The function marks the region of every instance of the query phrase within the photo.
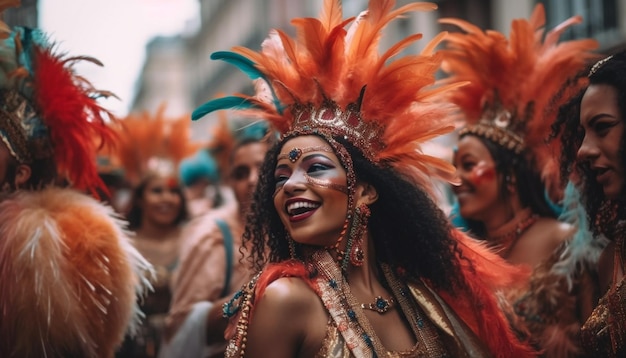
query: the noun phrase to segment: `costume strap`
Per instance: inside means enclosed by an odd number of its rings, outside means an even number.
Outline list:
[[[224,220],[218,219],[217,218],[216,222],[222,234],[224,242],[224,246],[226,255],[226,271],[224,285],[223,289],[219,297],[224,297],[228,294],[232,272],[233,254],[233,239],[232,234],[227,224]]]

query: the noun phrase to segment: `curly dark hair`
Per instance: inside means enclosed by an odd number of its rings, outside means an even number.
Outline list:
[[[552,126],[551,138],[560,137],[562,148],[560,159],[561,180],[563,185],[571,178],[581,188],[583,200],[589,221],[590,227],[594,234],[606,233],[614,225],[601,219],[602,209],[607,203],[602,187],[596,180],[587,161],[577,161],[577,153],[582,144],[585,133],[580,123],[580,116],[581,104],[585,89],[560,108],[556,119]],[[626,51],[621,51],[595,68],[589,75],[589,85],[608,85],[614,87],[617,91],[617,101],[620,117],[624,120],[626,113]],[[626,167],[626,159],[624,142],[626,129],[620,144],[620,156],[624,166]],[[617,219],[624,218],[626,207],[620,204]]]
[[[488,139],[478,135],[467,133],[461,137],[472,136],[480,140],[487,149],[494,161],[499,183],[499,195],[501,199],[506,200],[510,199],[510,193],[507,187],[509,183],[506,178],[515,178],[515,187],[521,203],[523,207],[528,207],[536,214],[542,217],[547,217],[556,218],[556,213],[552,210],[545,193],[545,187],[538,172],[534,170],[535,166],[533,160],[527,151],[517,154],[511,150],[507,149]],[[465,219],[469,230],[475,235],[480,238],[484,238],[486,234],[486,230],[483,223],[478,221]]]
[[[451,235],[452,227],[445,215],[424,190],[404,178],[391,168],[378,166],[366,159],[359,150],[341,138],[333,138],[346,148],[352,159],[357,181],[367,182],[377,188],[378,200],[370,206],[371,214],[369,221],[369,229],[373,237],[378,260],[393,267],[402,267],[410,279],[424,278],[437,287],[450,290],[454,287],[464,287],[459,262],[456,256],[463,257]],[[274,208],[273,195],[275,188],[274,170],[277,162],[277,156],[286,140],[272,146],[266,157],[248,216],[243,238],[246,246],[251,249],[251,262],[256,269],[260,269],[268,262],[279,262],[290,258],[289,248],[286,230]]]
[[[149,182],[157,176],[155,175],[148,175],[132,191],[131,199],[129,203],[130,207],[126,216],[130,230],[136,230],[141,228],[143,212],[138,203],[140,199],[144,196],[146,188]],[[177,186],[175,189],[175,193],[181,198],[181,208],[174,222],[174,225],[179,225],[188,219],[187,203],[181,187]]]

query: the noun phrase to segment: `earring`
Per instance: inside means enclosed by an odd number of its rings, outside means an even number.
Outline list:
[[[359,267],[363,265],[365,256],[363,248],[363,238],[366,232],[369,219],[371,212],[368,206],[364,204],[360,204],[355,210],[351,227],[349,232],[346,250],[347,254],[342,261],[342,269],[346,270],[348,261],[354,266]]]

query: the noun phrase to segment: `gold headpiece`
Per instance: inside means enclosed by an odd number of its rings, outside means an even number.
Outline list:
[[[460,134],[472,133],[488,139],[518,154],[527,150],[536,162],[537,168],[549,188],[556,188],[558,184],[557,141],[546,144],[557,109],[587,82],[581,75],[590,59],[596,57],[591,51],[597,48],[597,41],[588,39],[559,42],[560,35],[570,26],[582,22],[581,16],[571,17],[544,36],[545,12],[542,4],[537,4],[530,18],[513,20],[509,40],[505,35],[493,30],[485,31],[465,21],[457,19],[441,19],[440,23],[456,25],[466,33],[451,33],[446,40],[448,46],[444,50],[444,70],[450,73],[453,81],[469,81],[468,85],[451,92],[449,99],[462,110],[465,125]]]
[[[430,11],[437,8],[433,3],[411,3],[394,10],[395,0],[371,0],[367,10],[356,18],[342,19],[341,1],[325,0],[320,18],[300,18],[292,20],[298,34],[293,39],[279,30],[273,30],[263,44],[260,53],[241,47],[234,48],[232,52],[216,52],[210,58],[220,59],[235,65],[256,81],[257,96],[234,95],[209,101],[195,110],[191,119],[197,119],[215,110],[226,109],[242,110],[247,115],[265,118],[284,138],[294,134],[323,133],[347,140],[362,152],[366,158],[379,165],[390,165],[400,172],[423,183],[428,183],[428,176],[436,175],[450,181],[455,180],[455,169],[444,160],[425,155],[419,144],[453,130],[450,109],[436,102],[434,98],[457,84],[434,88],[435,75],[441,64],[441,55],[433,51],[446,34],[441,34],[427,44],[421,53],[390,60],[423,36],[414,34],[397,43],[380,55],[378,50],[382,29],[391,21],[410,11]]]

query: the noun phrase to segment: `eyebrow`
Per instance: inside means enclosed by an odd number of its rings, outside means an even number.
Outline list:
[[[606,113],[600,113],[595,115],[587,122],[588,126],[592,126],[599,120],[603,118],[608,117],[612,119],[617,119],[614,115]]]

